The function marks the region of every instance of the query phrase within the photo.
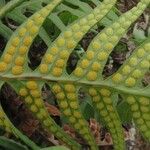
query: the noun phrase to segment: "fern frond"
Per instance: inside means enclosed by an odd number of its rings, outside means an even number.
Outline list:
[[[78,99],[78,95],[80,88],[85,89],[89,94],[92,100],[94,107],[98,110],[99,114],[104,121],[112,136],[115,150],[124,150],[124,141],[122,127],[120,119],[114,103],[114,99],[118,99],[118,94],[121,95],[128,104],[133,114],[133,119],[143,134],[148,139],[150,139],[150,132],[145,132],[150,129],[150,122],[148,115],[150,111],[149,102],[150,104],[150,85],[144,88],[141,83],[143,76],[150,67],[150,39],[148,39],[139,47],[135,51],[120,69],[115,74],[104,80],[102,74],[105,65],[109,56],[113,49],[131,25],[143,12],[149,4],[150,0],[142,0],[133,8],[118,18],[110,25],[105,28],[92,41],[84,55],[79,61],[75,70],[69,75],[66,70],[68,58],[79,42],[88,31],[98,23],[108,16],[116,2],[116,0],[105,0],[101,3],[97,0],[92,0],[92,2],[98,6],[94,9],[80,1],[66,0],[67,3],[70,3],[78,6],[81,5],[74,13],[76,12],[79,19],[75,21],[66,27],[62,22],[58,16],[58,13],[65,9],[71,12],[72,11],[71,7],[65,7],[68,5],[65,2],[59,6],[58,5],[62,0],[54,0],[44,7],[41,6],[42,0],[37,4],[38,8],[32,8],[40,10],[34,14],[24,22],[12,35],[0,60],[0,71],[1,83],[7,82],[14,88],[19,95],[23,97],[25,103],[32,113],[36,116],[43,126],[45,128],[72,149],[81,149],[81,146],[62,130],[49,115],[44,105],[42,97],[41,90],[44,84],[47,83],[56,97],[60,108],[64,116],[68,119],[68,123],[85,139],[92,150],[98,149],[97,145],[85,119],[81,111]],[[35,38],[42,29],[42,25],[47,17],[58,25],[61,32],[57,39],[47,44],[51,43],[38,68],[33,72],[28,66],[28,55],[29,49]],[[13,126],[9,120],[9,127],[6,126],[5,120],[1,120],[1,125],[9,131],[12,131],[11,127]],[[49,14],[57,7],[59,11],[55,12],[50,16]],[[23,18],[16,17],[17,21],[23,22]],[[80,11],[81,7],[84,11]],[[4,112],[1,116],[5,116]]]

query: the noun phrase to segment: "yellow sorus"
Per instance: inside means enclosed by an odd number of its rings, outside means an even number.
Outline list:
[[[76,42],[74,40],[70,40],[66,42],[67,44],[67,48],[70,49],[75,47],[76,45],[75,46]]]
[[[125,30],[124,28],[120,28],[117,30],[117,34],[121,35],[122,34],[126,31]]]
[[[21,28],[20,28],[18,32],[19,36],[23,37],[27,31],[27,29],[23,27]]]
[[[40,73],[44,74],[48,72],[48,65],[46,64],[41,64],[39,69],[40,71]]]
[[[97,72],[94,71],[90,71],[87,75],[87,79],[91,81],[93,81],[97,79]]]
[[[89,60],[85,59],[84,58],[81,62],[81,67],[85,69],[86,68],[89,66]]]
[[[135,104],[130,107],[131,109],[131,111],[135,111],[135,112],[139,110],[139,108],[138,104]]]
[[[76,111],[73,113],[75,117],[79,119],[80,118],[82,117],[81,113],[77,111]]]
[[[149,113],[146,113],[142,114],[142,115],[144,119],[149,121]]]
[[[131,66],[136,66],[138,62],[138,59],[134,57],[130,59],[129,62]]]
[[[87,51],[86,55],[87,59],[89,59],[90,60],[94,58],[94,52],[92,51]]]
[[[141,106],[140,109],[143,113],[148,113],[149,111],[149,107]]]
[[[99,13],[100,15],[100,11],[99,8],[95,8],[93,11],[93,12],[95,15],[96,17]]]
[[[31,111],[35,113],[38,112],[38,108],[34,105],[31,105],[30,108]]]
[[[12,74],[17,75],[19,75],[23,73],[23,67],[21,66],[14,66],[12,69]]]
[[[79,119],[79,124],[83,126],[85,125],[85,121],[83,119]],[[84,132],[87,132],[85,128]]]
[[[102,110],[101,112],[101,116],[104,117],[108,115],[108,114],[107,110]]]
[[[72,27],[73,32],[74,31],[78,31],[80,28],[81,27],[77,24],[74,24]]]
[[[77,67],[74,72],[74,75],[78,77],[81,77],[83,74],[83,69],[79,67]]]
[[[141,50],[140,48],[137,52],[137,56],[140,58],[144,56],[145,54],[145,50],[141,48]]]
[[[136,78],[140,78],[142,76],[142,72],[140,70],[136,69],[132,74],[133,77]]]
[[[15,53],[16,49],[14,46],[10,46],[9,48],[8,46],[7,53],[10,53],[8,54],[13,55]]]
[[[39,17],[35,22],[35,24],[40,25],[42,25],[43,21],[44,23],[44,18],[43,17]]]
[[[150,43],[146,44],[145,43],[144,49],[149,52],[150,52]]]
[[[62,68],[63,66],[64,68],[65,62],[63,59],[58,59],[60,60],[57,60],[55,65],[58,67]]]
[[[32,26],[29,31],[31,35],[35,35],[38,31],[38,27],[36,26]]]
[[[80,25],[83,25],[87,23],[87,20],[84,18],[80,20]]]
[[[121,25],[119,23],[115,23],[114,22],[113,27],[117,29],[120,28]]]
[[[23,42],[25,46],[30,46],[30,45],[32,41],[32,40],[31,36],[28,36],[24,38]]]
[[[19,56],[19,58],[18,56],[15,60],[15,64],[18,66],[23,66],[23,65],[25,61],[24,62],[24,57]]]
[[[139,127],[142,132],[145,132],[145,135],[147,133],[148,129],[146,125],[144,124],[140,126]],[[140,118],[139,116],[138,118]]]
[[[90,88],[89,91],[90,96],[97,96],[98,94],[96,89],[92,88]]]
[[[17,46],[19,45],[20,41],[18,37],[14,37],[12,40],[12,45],[16,47]]]
[[[57,77],[62,75],[63,70],[61,68],[55,67],[54,68],[52,72],[52,75]]]
[[[3,61],[8,64],[9,63],[10,63],[12,59],[12,55],[6,53],[4,56]]]
[[[94,14],[89,14],[88,17],[89,20],[94,19],[95,15],[94,17]]]
[[[63,47],[65,45],[65,41],[64,38],[59,38],[57,41],[57,43],[59,47]]]
[[[100,61],[105,60],[106,60],[106,59],[108,55],[106,52],[101,52],[98,54],[98,58]]]
[[[60,58],[64,59],[68,58],[69,54],[70,53],[66,50],[62,50],[64,51],[61,51],[60,56]]]
[[[104,41],[108,40],[108,36],[104,33],[101,34],[99,39],[102,41]]]
[[[111,38],[110,36],[110,41],[114,43],[118,41],[118,37],[116,36],[112,36]]]
[[[145,60],[141,62],[140,66],[144,69],[148,69],[150,66],[150,62]]]
[[[57,94],[56,97],[58,100],[63,100],[65,98],[65,94],[62,92],[61,92]]]
[[[69,103],[69,104],[72,109],[78,109],[78,103],[74,101],[72,102]]]
[[[136,99],[132,96],[128,96],[130,97],[126,97],[128,98],[126,99],[129,104],[131,105],[136,103]]]
[[[97,41],[96,41],[92,43],[92,46],[94,50],[99,50],[101,47],[100,43]]]
[[[27,88],[31,90],[34,90],[38,88],[38,84],[34,81],[28,81],[26,84]]]
[[[131,71],[131,67],[127,65],[122,68],[122,73],[125,75],[129,74]]]
[[[53,60],[53,55],[49,54],[46,54],[44,58],[45,63],[51,63]]]
[[[122,76],[120,73],[116,73],[112,78],[113,82],[117,83],[121,81],[123,77]]]
[[[76,121],[77,120],[73,117],[69,117],[69,121],[72,123],[75,123]]]
[[[78,130],[82,127],[81,126],[79,123],[75,123],[74,126],[75,129]],[[81,131],[80,129],[80,133],[81,135]]]
[[[111,35],[113,34],[113,29],[112,28],[108,28],[106,31],[106,34]]]
[[[107,51],[108,51],[112,50],[114,46],[112,45],[114,44],[109,43],[105,45],[106,52]]]
[[[136,82],[135,78],[129,77],[125,82],[126,86],[132,87],[133,86],[137,83]]]
[[[76,90],[74,85],[72,84],[66,84],[65,86],[65,90],[68,92],[75,92],[75,90]]]
[[[40,110],[41,117],[42,115],[44,118],[48,117],[48,115],[47,111],[45,111],[42,107]]]
[[[88,24],[88,25],[92,26],[96,24],[97,20],[95,19],[93,19],[89,21]]]
[[[72,31],[70,30],[66,31],[65,30],[64,37],[67,38],[68,38],[72,36]]]
[[[22,96],[27,96],[28,92],[26,88],[21,88],[19,92],[19,95]]]
[[[43,124],[48,127],[51,126],[52,123],[51,122],[49,119],[47,119],[43,121]]]
[[[32,96],[36,98],[41,96],[41,95],[40,91],[36,90],[31,90],[30,93]]]
[[[49,12],[45,7],[42,11],[41,9],[41,12],[40,12],[43,17],[46,17],[49,13]]]
[[[28,22],[26,24],[27,29],[30,29],[33,25],[33,21],[32,20],[28,20]]]
[[[110,90],[106,89],[101,89],[100,92],[102,96],[106,97],[110,96],[111,93]]]
[[[35,13],[33,17],[33,18],[35,21],[39,19],[41,16],[39,13]]]
[[[26,46],[22,46],[19,48],[19,52],[22,56],[23,55],[27,52],[28,48]]]
[[[55,93],[60,93],[62,90],[60,86],[56,84],[52,86],[52,91]]]
[[[109,112],[113,112],[114,110],[113,106],[112,105],[108,105],[107,108],[107,109]]]
[[[92,70],[97,71],[99,71],[100,67],[101,69],[101,64],[97,62],[94,62],[92,65]]]
[[[63,111],[63,114],[67,116],[71,116],[71,112],[70,109],[67,109]]]
[[[107,97],[104,97],[103,99],[104,103],[108,104],[112,104],[112,102],[111,98]]]
[[[71,100],[76,100],[77,98],[76,94],[74,93],[68,93],[67,96],[68,99]]]
[[[59,104],[60,107],[64,109],[66,109],[68,107],[68,103],[65,101],[61,101]]]
[[[43,105],[42,99],[38,98],[36,99],[35,100],[35,105],[39,106],[37,107],[42,107]]]
[[[48,12],[54,8],[54,5],[50,4],[45,7],[48,11]],[[59,1],[61,0],[57,0],[56,3]]]
[[[77,40],[81,39],[84,34],[83,32],[79,31],[74,34],[75,39],[79,39]]]
[[[25,98],[25,101],[27,104],[31,104],[33,101],[31,97],[29,96]]]
[[[150,99],[149,99],[145,97],[141,97],[139,100],[140,104],[145,106],[149,106],[150,102]]]
[[[84,25],[81,29],[83,32],[87,32],[90,28],[90,26],[86,25],[85,27]]]
[[[53,55],[57,54],[59,50],[58,47],[54,46],[50,48],[50,53],[54,54]]]
[[[92,100],[94,100],[92,101],[96,103],[100,101],[100,96],[94,96]]]
[[[137,119],[136,123],[137,121],[137,124],[142,125],[144,124],[144,120],[140,118],[141,119]]]

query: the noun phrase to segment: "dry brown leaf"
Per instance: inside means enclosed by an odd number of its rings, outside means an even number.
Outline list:
[[[60,116],[61,114],[61,113],[58,108],[46,102],[45,101],[45,105],[47,109],[50,114],[50,115],[55,116]]]

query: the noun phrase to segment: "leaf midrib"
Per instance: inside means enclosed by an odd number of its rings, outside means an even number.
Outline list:
[[[143,96],[150,97],[150,89],[148,88],[145,89],[144,87],[142,88],[136,87],[132,88],[134,87],[129,88],[122,85],[110,83],[110,81],[106,81],[106,80],[98,82],[99,81],[88,81],[78,80],[71,78],[69,80],[69,77],[62,78],[62,77],[60,78],[44,76],[43,77],[38,75],[33,75],[32,72],[30,76],[30,74],[25,75],[15,76],[10,75],[10,77],[7,73],[7,75],[1,75],[0,77],[1,81],[7,82],[8,81],[14,80],[18,81],[22,81],[27,80],[25,81],[33,80],[40,81],[44,83],[48,82],[52,82],[69,83],[75,83],[77,85],[84,87],[89,87],[93,86],[97,88],[102,88],[100,87],[107,88],[108,88],[112,90],[113,92],[122,93],[133,95]]]

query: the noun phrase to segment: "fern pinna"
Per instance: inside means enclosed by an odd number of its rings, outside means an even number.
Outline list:
[[[118,97],[119,94],[129,106],[132,113],[133,120],[145,138],[149,140],[150,138],[150,120],[149,116],[150,110],[150,86],[144,87],[141,82],[145,73],[149,70],[150,64],[150,38],[144,41],[142,45],[138,47],[135,51],[121,67],[118,71],[106,79],[105,80],[102,73],[108,58],[113,49],[117,44],[122,36],[126,33],[128,29],[144,11],[149,4],[150,0],[142,0],[132,9],[122,15],[110,25],[105,28],[99,33],[95,37],[90,44],[87,50],[79,61],[74,71],[70,75],[66,70],[68,58],[80,41],[88,31],[104,18],[112,9],[116,2],[116,0],[105,0],[90,12],[72,23],[64,29],[58,37],[51,43],[44,56],[41,63],[37,69],[33,71],[28,67],[28,51],[38,33],[42,27],[42,25],[51,12],[63,1],[61,0],[52,0],[50,3],[38,11],[30,17],[14,32],[9,40],[0,60],[0,73],[1,79],[0,84],[1,86],[6,82],[12,86],[23,99],[25,104],[40,122],[46,130],[52,133],[68,147],[71,149],[82,149],[81,145],[73,139],[61,129],[49,115],[45,107],[42,97],[41,90],[45,83],[47,83],[57,99],[58,103],[63,115],[66,116],[68,122],[86,141],[92,150],[98,149],[98,147],[91,132],[87,122],[84,117],[81,111],[78,99],[78,95],[81,88],[88,92],[93,104],[108,128],[112,136],[114,147],[117,150],[121,150],[125,149],[124,139],[121,122],[114,102]],[[12,133],[23,140],[27,145],[33,149],[41,149],[15,128],[6,115],[1,106],[0,115],[0,125],[7,131]],[[0,11],[0,17],[4,16],[11,7],[9,6]],[[15,0],[16,4],[19,2]]]

